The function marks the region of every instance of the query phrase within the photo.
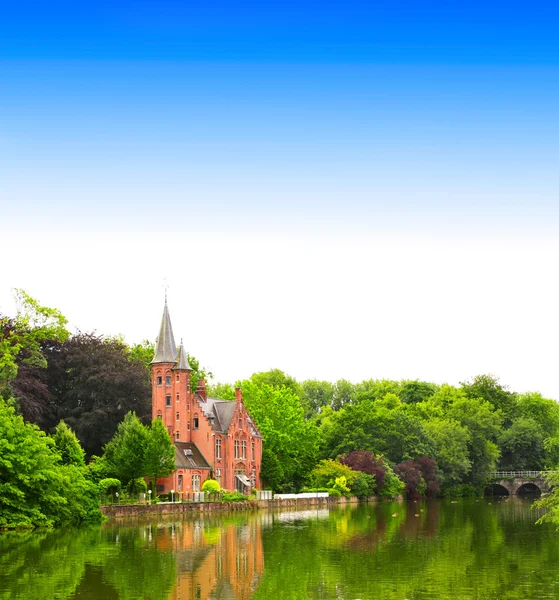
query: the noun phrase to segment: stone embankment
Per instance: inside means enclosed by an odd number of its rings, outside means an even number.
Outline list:
[[[332,507],[343,504],[362,502],[377,502],[377,496],[366,499],[359,499],[355,497],[346,498],[326,497],[314,497],[310,498],[297,498],[266,500],[255,500],[243,502],[184,502],[180,503],[164,502],[153,504],[137,504],[133,505],[117,504],[102,506],[101,511],[109,518],[124,517],[134,517],[148,515],[156,515],[177,514],[199,512],[253,510],[282,508],[296,508],[309,506],[322,507]]]

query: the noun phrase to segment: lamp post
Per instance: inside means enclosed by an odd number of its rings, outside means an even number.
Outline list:
[[[150,490],[152,489],[148,490],[149,500],[151,505],[151,498],[152,490]]]
[[[116,495],[118,503],[120,504],[120,499],[119,494],[120,493],[116,492]]]
[[[174,496],[175,490],[173,489],[171,490],[172,498],[172,503],[174,503]]]

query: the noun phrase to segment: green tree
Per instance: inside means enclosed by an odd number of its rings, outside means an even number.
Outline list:
[[[176,468],[176,464],[175,460],[176,450],[173,442],[161,419],[155,419],[152,423],[147,433],[147,444],[145,450],[145,473],[150,479],[152,487],[154,490],[158,479],[166,476],[172,473]]]
[[[279,369],[272,369],[265,372],[254,373],[249,379],[258,386],[267,385],[275,389],[280,389],[284,387],[291,390],[293,394],[300,398],[302,394],[302,390],[300,385],[296,380]]]
[[[54,446],[54,441],[34,425],[25,423],[22,417],[16,414],[13,408],[0,399],[0,528],[46,526],[51,526],[65,522],[98,521],[101,517],[96,487],[84,478],[84,469],[71,465],[60,465],[60,456]]]
[[[506,422],[514,418],[516,410],[516,395],[509,391],[507,387],[500,384],[499,379],[492,375],[485,374],[479,375],[468,381],[461,383],[462,389],[468,398],[473,399],[480,398],[490,403],[495,410],[500,410]]]
[[[300,383],[301,391],[301,403],[303,407],[305,415],[307,419],[312,417],[323,410],[327,406],[332,406],[334,399],[334,388],[333,384],[325,381],[307,380]]]
[[[5,316],[0,316],[0,388],[17,377],[19,363],[41,368],[47,367],[47,362],[41,350],[41,343],[48,339],[63,342],[70,336],[66,328],[67,320],[59,310],[42,306],[22,289],[15,289],[14,294],[18,308],[16,317],[12,319]]]
[[[284,386],[275,388],[266,383],[258,384],[251,380],[242,381],[243,396],[246,407],[264,438],[261,476],[264,482],[275,490],[293,487],[300,488],[307,475],[316,463],[318,439],[318,430],[313,424],[305,420],[303,411],[299,399],[292,390]]]
[[[69,465],[74,465],[80,467],[85,466],[85,453],[78,440],[74,432],[62,421],[59,422],[52,437],[54,441],[56,449],[61,457],[62,464]]]
[[[146,458],[149,439],[149,430],[140,421],[135,413],[131,411],[125,415],[124,420],[119,424],[115,435],[105,447],[104,459],[110,464],[112,470],[117,477],[126,484],[129,480],[148,475],[148,471]]]
[[[544,443],[544,434],[541,427],[535,420],[528,417],[521,417],[513,421],[511,427],[503,431],[498,438],[498,444],[501,454],[499,465],[502,470],[538,470],[544,467],[546,453]]]

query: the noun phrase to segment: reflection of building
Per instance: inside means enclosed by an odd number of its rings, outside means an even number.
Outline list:
[[[264,568],[263,547],[259,520],[241,525],[220,525],[212,527],[200,520],[192,522],[184,521],[177,527],[165,530],[165,534],[158,539],[159,548],[172,546],[177,555],[177,582],[168,600],[187,600],[200,598],[206,600],[249,600],[253,595],[257,587]]]
[[[177,351],[166,300],[159,335],[156,342],[155,355],[152,363],[152,419],[161,418],[175,442],[177,469],[174,474],[158,481],[158,492],[168,492],[173,489],[180,494],[200,491],[202,483],[211,475],[226,489],[247,492],[253,487],[260,487],[260,471],[262,451],[262,438],[244,405],[241,390],[237,388],[234,402],[207,397],[205,380],[199,381],[195,391],[191,390],[190,383],[191,370],[182,343]]]

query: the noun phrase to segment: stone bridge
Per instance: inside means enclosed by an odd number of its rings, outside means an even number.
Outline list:
[[[540,494],[549,492],[550,488],[547,479],[550,475],[558,473],[558,471],[502,471],[490,473],[490,479],[485,489],[496,495],[507,495]]]

